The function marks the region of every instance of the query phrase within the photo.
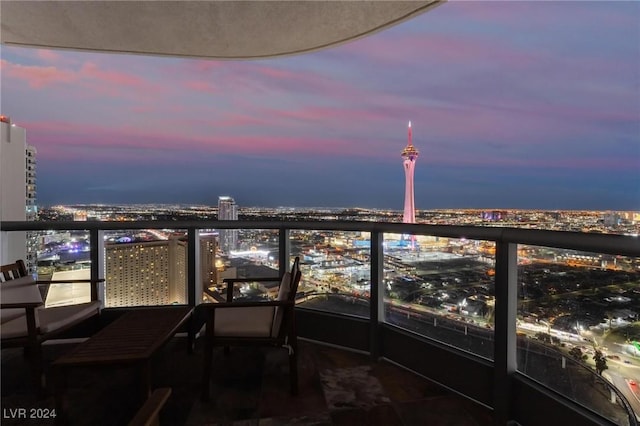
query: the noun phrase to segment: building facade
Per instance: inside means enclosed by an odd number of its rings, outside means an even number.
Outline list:
[[[415,162],[419,154],[419,153],[413,145],[412,142],[412,131],[411,122],[408,123],[408,143],[401,153],[405,175],[405,196],[403,220],[404,223],[415,223],[415,213],[414,190],[414,178]]]
[[[238,210],[237,205],[232,197],[226,196],[220,196],[218,200],[218,220],[238,220]],[[220,249],[227,254],[231,251],[237,249],[238,235],[238,229],[225,229],[219,231],[220,239]]]
[[[36,148],[27,144],[26,130],[12,123],[10,118],[6,116],[0,116],[0,221],[16,221],[35,220],[37,216],[36,193]],[[18,259],[24,259],[29,273],[35,273],[37,265],[37,233],[11,232],[0,237],[0,264],[12,263]]]
[[[205,289],[207,288],[212,289],[216,286],[218,278],[216,263],[217,242],[215,234],[200,235],[200,260],[201,274],[202,288]]]
[[[106,278],[105,285],[105,307],[132,306],[142,306],[176,304],[183,304],[187,302],[186,290],[187,286],[187,246],[186,242],[175,238],[167,240],[118,244],[105,244],[105,253]]]

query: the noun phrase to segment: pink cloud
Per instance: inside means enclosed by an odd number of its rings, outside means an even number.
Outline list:
[[[62,58],[61,57],[57,52],[50,50],[41,49],[37,49],[36,54],[38,58],[48,62],[54,62],[58,61]]]
[[[140,87],[147,83],[136,75],[113,71],[105,71],[100,69],[95,63],[87,62],[82,67],[79,72],[80,76],[87,79],[100,81],[117,86]]]
[[[71,83],[78,80],[77,74],[73,72],[59,69],[53,66],[30,66],[15,64],[9,62],[5,60],[0,60],[0,70],[10,78],[26,82],[28,86],[34,89],[38,89],[62,83],[63,84]]]
[[[183,83],[185,88],[198,92],[216,93],[217,91],[215,87],[210,83],[206,81],[196,80],[192,80],[190,81],[186,81]]]
[[[101,69],[96,64],[89,62],[85,63],[77,71],[70,68],[62,68],[55,66],[23,65],[12,63],[6,60],[0,60],[0,68],[6,77],[19,81],[24,81],[31,89],[41,89],[64,85],[74,84],[89,90],[83,90],[81,95],[85,96],[89,93],[96,93],[112,95],[126,95],[133,88],[138,94],[143,93],[147,96],[154,96],[163,91],[162,87],[150,83],[133,74]],[[49,53],[43,53],[46,57]],[[122,89],[129,89],[128,92]],[[69,95],[73,96],[70,90]]]
[[[272,155],[297,153],[303,155],[333,155],[337,152],[347,155],[361,153],[358,148],[340,139],[315,137],[303,137],[273,136],[267,135],[230,137],[226,135],[204,136],[184,135],[176,131],[168,132],[164,129],[142,130],[134,128],[124,128],[116,129],[97,125],[57,122],[32,122],[24,124],[28,130],[31,143],[38,149],[39,156],[58,160],[98,156],[101,149],[126,151],[130,153],[140,152],[152,159],[155,151],[181,151],[206,152],[217,155]]]

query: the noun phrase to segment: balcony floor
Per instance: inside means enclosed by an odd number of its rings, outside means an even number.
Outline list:
[[[225,357],[220,349],[215,351],[211,402],[203,403],[199,399],[202,352],[199,347],[193,355],[186,354],[186,338],[175,337],[154,358],[152,369],[154,387],[172,387],[172,393],[161,413],[161,425],[277,425],[284,424],[319,425],[492,425],[493,420],[491,411],[459,396],[427,380],[387,362],[372,362],[368,356],[304,341],[300,341],[299,372],[300,393],[295,397],[289,395],[287,351],[275,349],[232,348],[230,356]],[[135,371],[130,368],[110,369],[73,369],[68,378],[69,421],[73,425],[125,425],[133,416],[139,405]],[[3,349],[2,354],[2,391],[3,425],[25,424],[25,419],[9,419],[9,409],[54,408],[51,392],[39,401],[35,396],[31,376],[20,349]],[[69,349],[71,345],[46,345],[43,353],[48,363]],[[33,421],[28,424],[53,424],[53,420]]]

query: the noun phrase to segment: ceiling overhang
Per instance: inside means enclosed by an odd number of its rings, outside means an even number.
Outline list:
[[[438,0],[414,1],[81,1],[4,1],[0,2],[1,42],[6,45],[116,53],[219,59],[252,59],[274,57],[310,52],[352,41],[397,24],[427,11],[444,1]]]

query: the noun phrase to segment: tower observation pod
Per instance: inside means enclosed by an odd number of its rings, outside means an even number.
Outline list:
[[[403,222],[406,223],[415,223],[414,183],[414,176],[415,162],[419,154],[419,153],[413,145],[412,142],[412,129],[411,122],[408,123],[408,144],[403,150],[401,155],[403,159],[403,163],[405,175],[405,196]]]

